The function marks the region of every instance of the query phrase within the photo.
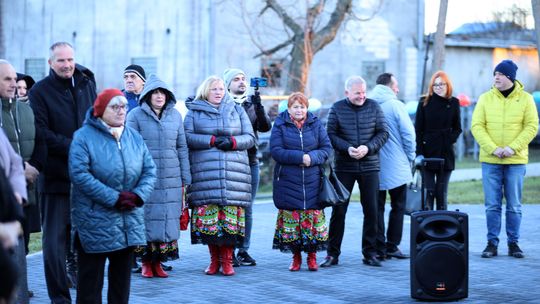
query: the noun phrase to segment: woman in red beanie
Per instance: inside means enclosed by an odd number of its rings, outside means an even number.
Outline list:
[[[141,136],[134,130],[123,127],[126,115],[127,100],[119,89],[107,89],[99,94],[93,106],[87,112],[84,124],[75,134],[69,152],[69,171],[72,184],[71,201],[71,217],[75,246],[78,252],[78,261],[79,269],[77,287],[77,303],[101,303],[101,292],[103,284],[105,263],[108,259],[108,289],[107,302],[112,303],[128,303],[131,277],[131,264],[134,246],[146,244],[144,231],[143,204],[149,197],[153,190],[156,177],[156,168],[151,156]]]

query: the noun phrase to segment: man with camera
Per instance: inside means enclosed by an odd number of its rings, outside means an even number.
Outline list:
[[[258,140],[258,131],[262,132],[266,132],[270,130],[272,125],[270,119],[261,103],[261,99],[257,88],[266,86],[266,79],[262,78],[253,78],[251,82],[251,86],[255,87],[254,95],[247,95],[247,88],[246,75],[241,69],[231,68],[225,70],[223,74],[224,83],[230,95],[236,103],[241,104],[247,113],[252,124],[255,136]],[[253,221],[252,212],[252,207],[258,187],[260,170],[257,155],[257,144],[248,150],[248,154],[251,173],[252,195],[252,202],[251,206],[245,208],[245,236],[243,244],[237,244],[238,251],[237,255],[233,255],[233,266],[255,266],[256,262],[248,253],[249,246]]]

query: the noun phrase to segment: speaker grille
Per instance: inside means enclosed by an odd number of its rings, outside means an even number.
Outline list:
[[[463,247],[450,242],[442,243],[431,243],[425,246],[421,247],[416,257],[415,270],[417,277],[422,278],[418,282],[423,291],[431,295],[436,297],[452,295],[462,286],[464,278],[467,276],[465,262],[463,258],[463,252],[460,252],[456,247]]]

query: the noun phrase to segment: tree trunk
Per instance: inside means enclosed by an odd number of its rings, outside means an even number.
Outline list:
[[[445,56],[445,26],[447,11],[448,4],[448,0],[440,0],[439,17],[438,16],[437,32],[435,33],[434,46],[434,51],[431,72],[432,70],[432,74],[439,70],[443,69]]]
[[[539,66],[540,64],[540,0],[532,0],[532,8],[535,26],[537,52],[539,59]],[[539,78],[537,85],[537,87],[540,87],[540,80]]]
[[[312,61],[312,55],[308,54],[309,50],[305,50],[305,44],[304,39],[300,39],[294,42],[293,47],[291,53],[291,61],[289,66],[287,86],[285,91],[290,93],[295,92],[305,92],[308,77],[310,68]]]

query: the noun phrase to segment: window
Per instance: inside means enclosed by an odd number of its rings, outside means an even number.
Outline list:
[[[281,87],[282,83],[282,77],[283,73],[282,72],[284,64],[283,65],[284,59],[277,60],[273,59],[263,59],[261,70],[261,76],[268,79],[268,87]]]
[[[376,80],[379,75],[385,72],[385,65],[384,61],[363,61],[362,64],[362,76],[366,82],[367,84],[367,89],[369,90],[373,88],[376,84]]]
[[[42,79],[46,76],[47,68],[47,60],[44,58],[27,58],[29,59],[25,59],[25,64],[24,73],[32,77],[36,82]]]

